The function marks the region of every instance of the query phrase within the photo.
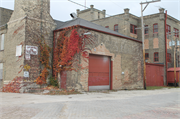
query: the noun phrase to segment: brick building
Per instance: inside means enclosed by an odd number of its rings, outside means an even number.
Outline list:
[[[77,16],[80,18],[85,19],[92,22],[120,33],[130,37],[135,38],[141,41],[142,37],[142,33],[141,30],[135,29],[141,27],[141,18],[134,15],[130,13],[130,9],[124,9],[124,13],[107,17],[105,17],[105,10],[102,11],[95,9],[93,5],[90,5],[92,6],[88,9],[80,11],[81,10],[77,9]],[[145,30],[145,41],[146,62],[152,63],[163,64],[165,65],[165,16],[164,9],[160,7],[159,12],[160,13],[144,16],[144,23],[147,28]],[[170,44],[169,42],[173,40],[174,42],[175,40],[179,41],[180,39],[179,37],[180,33],[169,33],[167,36],[167,41],[168,41],[167,45],[168,59],[168,68],[173,67],[174,65],[174,46],[169,46]],[[167,15],[167,27],[168,31],[167,32],[179,31],[180,27],[180,21],[174,18],[169,15]],[[180,62],[179,55],[179,46],[177,46],[177,61],[175,62],[178,62],[177,67],[179,64],[179,60]],[[164,85],[166,82],[166,78],[165,76],[164,79]],[[163,71],[166,72],[165,70]],[[166,77],[166,73],[165,74]]]

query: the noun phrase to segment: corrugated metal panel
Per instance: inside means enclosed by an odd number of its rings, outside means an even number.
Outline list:
[[[174,73],[174,68],[168,68],[168,71],[173,71]],[[180,71],[180,67],[176,67],[176,71]]]
[[[164,80],[163,82],[164,72],[164,66],[162,65],[150,64],[146,64],[146,85],[149,86],[164,86]]]
[[[175,68],[173,68],[168,69],[168,70],[167,74],[168,72],[167,79],[167,83],[175,83],[174,74],[174,70],[171,70]],[[177,68],[176,75],[176,83],[180,82],[179,81],[180,76],[179,78],[180,75],[180,71],[178,69],[180,68]]]

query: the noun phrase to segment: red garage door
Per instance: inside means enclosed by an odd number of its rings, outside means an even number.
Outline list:
[[[110,57],[97,55],[90,55],[89,58],[89,80],[88,78],[89,91],[93,90],[97,90],[100,89],[98,90],[110,89],[110,79],[109,81],[110,77]]]

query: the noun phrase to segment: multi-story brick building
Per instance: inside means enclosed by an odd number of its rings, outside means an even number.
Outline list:
[[[116,15],[105,17],[105,10],[102,11],[95,9],[92,4],[91,7],[88,9],[80,11],[81,10],[77,9],[77,16],[83,19],[85,19],[97,24],[105,27],[131,37],[140,40],[142,39],[142,33],[140,29],[135,29],[141,27],[141,18],[134,15],[130,13],[130,9],[124,9],[124,13]],[[144,25],[149,28],[145,28],[145,42],[144,40],[145,46],[146,58],[146,62],[153,63],[164,64],[166,68],[165,41],[165,16],[164,9],[160,8],[158,13],[150,15],[144,16]],[[173,40],[177,40],[178,41],[180,40],[179,35],[180,33],[178,32],[180,28],[180,21],[174,18],[169,15],[167,15],[167,27],[168,31],[166,32],[172,32],[167,35],[167,40],[168,64],[168,68],[174,66],[174,46],[169,46],[169,42]],[[178,45],[177,54],[177,61],[179,64],[179,47]],[[173,31],[177,31],[177,33],[172,33]],[[164,79],[164,84],[166,81],[165,82],[166,77],[165,76]],[[164,69],[165,75],[166,76],[166,72]]]

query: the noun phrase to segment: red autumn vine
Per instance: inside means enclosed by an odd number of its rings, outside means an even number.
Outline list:
[[[1,90],[3,91],[1,92],[7,92],[16,93],[20,93],[19,90],[20,90],[22,86],[21,82],[23,81],[23,77],[17,77],[15,78],[10,82],[9,83],[4,85]]]
[[[82,48],[82,39],[79,35],[76,29],[72,28],[71,29],[67,29],[63,31],[62,30],[58,37],[56,42],[56,46],[54,50],[54,57],[53,68],[55,77],[57,77],[57,73],[62,71],[65,70],[72,70],[72,64],[73,58],[75,54],[80,52]],[[68,38],[68,34],[70,30],[71,31],[70,35]]]
[[[49,64],[50,51],[51,51],[50,47],[46,44],[45,40],[41,41],[40,39],[39,41],[38,44],[39,42],[40,51],[39,58],[41,63],[43,67],[43,69],[41,73],[37,79],[35,80],[36,84],[40,85],[45,84],[46,84],[46,80],[49,74],[48,70],[46,70],[51,68]]]

